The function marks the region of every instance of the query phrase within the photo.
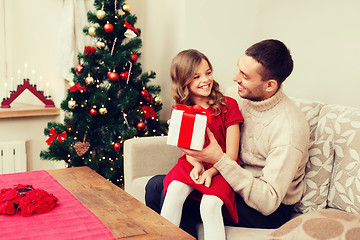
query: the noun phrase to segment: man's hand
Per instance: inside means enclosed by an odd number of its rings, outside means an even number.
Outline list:
[[[224,153],[223,152],[220,146],[214,136],[212,132],[207,127],[207,132],[210,142],[208,146],[202,150],[201,151],[185,149],[186,148],[180,148],[184,153],[193,157],[200,161],[206,162],[212,164],[214,164],[220,160]]]

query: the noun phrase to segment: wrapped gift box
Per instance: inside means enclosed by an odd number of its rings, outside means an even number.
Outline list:
[[[202,150],[204,145],[205,138],[205,134],[208,118],[205,113],[199,114],[191,108],[186,110],[174,109],[172,112],[171,119],[169,127],[168,135],[167,144],[194,150]],[[205,109],[201,108],[205,111]]]

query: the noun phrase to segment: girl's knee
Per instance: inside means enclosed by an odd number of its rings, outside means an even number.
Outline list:
[[[223,203],[223,202],[219,197],[211,195],[203,195],[202,198],[200,205],[200,211],[203,212],[213,212],[213,210],[217,210],[215,209],[221,210]]]
[[[183,197],[187,197],[193,190],[194,189],[190,186],[184,183],[174,180],[169,184],[166,195],[170,194],[173,196],[181,198]]]

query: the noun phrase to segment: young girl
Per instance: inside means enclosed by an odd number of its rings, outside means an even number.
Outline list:
[[[164,180],[164,191],[166,195],[162,209],[160,214],[179,227],[181,218],[183,203],[190,194],[192,198],[200,199],[200,212],[204,227],[204,236],[205,240],[214,239],[218,240],[225,239],[225,230],[223,221],[222,210],[224,210],[224,216],[236,223],[238,220],[234,192],[225,180],[213,166],[186,155],[179,158],[178,162],[166,176]],[[240,136],[239,123],[243,123],[243,118],[239,110],[237,103],[234,99],[224,96],[219,90],[219,85],[213,78],[212,74],[213,70],[210,62],[206,56],[199,51],[190,49],[182,51],[173,59],[171,67],[172,89],[172,95],[175,101],[174,106],[177,104],[184,104],[190,106],[195,105],[199,105],[203,107],[212,114],[212,121],[207,127],[213,132],[223,151],[235,161],[239,161],[238,157]],[[205,145],[208,145],[208,139],[205,139]],[[221,208],[224,204],[225,208]]]

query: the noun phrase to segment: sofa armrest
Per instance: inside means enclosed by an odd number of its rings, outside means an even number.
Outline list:
[[[143,193],[146,182],[146,180],[152,176],[160,174],[166,174],[176,163],[178,159],[183,153],[177,147],[171,146],[166,144],[167,136],[158,136],[154,137],[144,137],[128,139],[124,143],[124,171],[125,191],[126,191],[141,201],[143,201]],[[136,184],[135,185],[136,180],[141,180]]]

